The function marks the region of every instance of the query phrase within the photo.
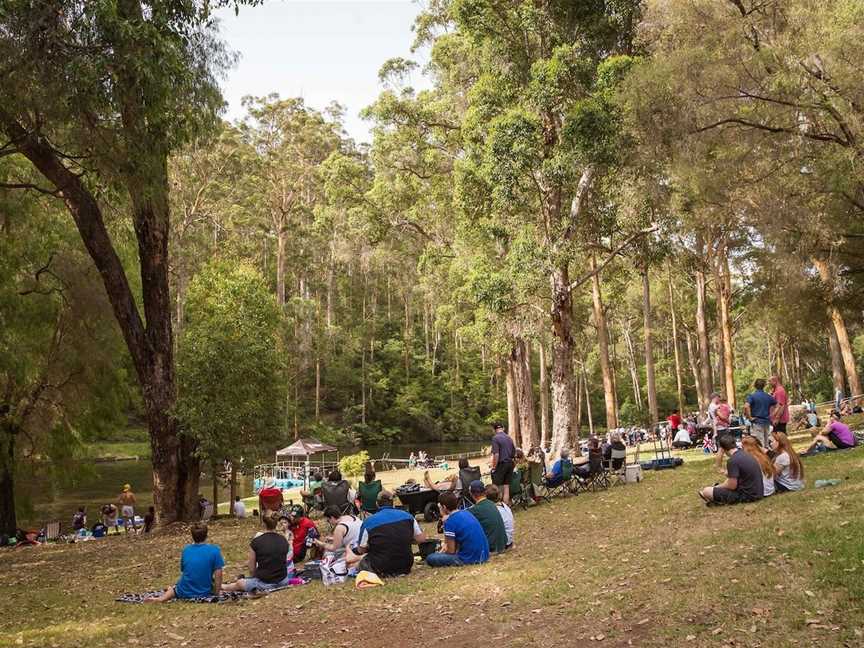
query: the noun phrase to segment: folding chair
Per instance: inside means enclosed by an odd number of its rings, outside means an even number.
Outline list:
[[[479,480],[483,481],[480,467],[476,466],[470,466],[467,468],[460,468],[459,473],[459,479],[461,483],[459,508],[470,508],[474,503],[469,491],[469,487],[472,481]]]
[[[60,531],[61,525],[60,521],[52,521],[45,524],[45,542],[56,542],[60,540]]]
[[[360,514],[362,519],[379,511],[377,502],[377,498],[382,489],[382,485],[381,481],[377,479],[371,482],[359,482],[357,492],[360,503]]]
[[[322,484],[322,493],[325,508],[329,506],[335,506],[339,509],[341,514],[345,515],[354,511],[354,507],[349,498],[350,484],[344,479],[339,482],[333,482],[327,481]]]
[[[528,470],[521,470],[515,469],[510,482],[510,489],[511,509],[520,506],[526,511],[531,501],[530,493],[530,474]]]
[[[528,478],[530,491],[533,492],[534,501],[543,500],[551,503],[551,498],[549,490],[546,485],[544,477],[545,473],[543,465],[537,462],[529,462]]]
[[[596,491],[608,488],[610,484],[603,460],[602,455],[598,452],[589,452],[589,473],[585,487],[587,490]]]
[[[544,478],[544,485],[547,490],[549,498],[561,495],[577,494],[578,490],[574,491],[572,480],[574,476],[572,461],[561,459],[561,475],[552,482],[548,472]]]
[[[606,476],[608,481],[611,486],[626,484],[626,465],[627,453],[626,449],[618,449],[612,448],[610,461],[605,467],[607,475]]]

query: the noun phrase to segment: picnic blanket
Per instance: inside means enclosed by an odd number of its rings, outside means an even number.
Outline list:
[[[218,604],[248,600],[279,591],[308,583],[309,579],[295,578],[288,586],[266,590],[254,590],[250,592],[222,592],[213,595],[188,599],[181,599],[175,598],[168,602],[211,603]],[[160,597],[166,590],[160,590],[135,593],[125,593],[115,598],[115,602],[139,604],[144,603],[146,599]]]

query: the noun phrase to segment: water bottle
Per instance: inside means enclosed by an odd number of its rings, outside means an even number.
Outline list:
[[[835,486],[841,484],[843,480],[837,479],[820,479],[816,480],[814,486],[817,488],[821,488],[831,486]]]

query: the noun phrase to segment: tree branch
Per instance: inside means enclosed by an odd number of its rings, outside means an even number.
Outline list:
[[[650,228],[643,230],[633,234],[620,245],[594,270],[584,275],[570,285],[567,290],[571,292],[595,276],[600,274],[621,252],[636,240],[658,230],[658,226],[655,225]]]

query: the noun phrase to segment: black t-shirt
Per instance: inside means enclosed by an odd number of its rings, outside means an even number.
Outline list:
[[[737,490],[745,501],[757,500],[763,498],[763,477],[761,469],[756,459],[743,450],[738,450],[732,454],[727,464],[727,476],[737,479]]]
[[[286,561],[290,546],[284,535],[276,532],[266,532],[251,541],[250,546],[255,553],[257,565],[254,576],[267,583],[276,583],[284,579],[287,575]]]

